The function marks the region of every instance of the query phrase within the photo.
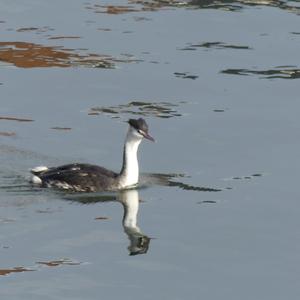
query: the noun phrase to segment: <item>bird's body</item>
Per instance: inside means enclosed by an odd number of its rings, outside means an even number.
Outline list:
[[[123,158],[123,165],[120,173],[117,173],[96,165],[77,163],[64,165],[57,167],[50,168],[46,167],[37,167],[31,170],[33,176],[31,180],[34,184],[40,185],[42,187],[52,187],[75,192],[92,192],[124,189],[138,184],[139,172],[137,153],[139,145],[143,138],[146,138],[153,141],[155,140],[148,134],[148,127],[145,121],[141,118],[137,120],[133,119],[129,120],[129,128],[124,145]]]

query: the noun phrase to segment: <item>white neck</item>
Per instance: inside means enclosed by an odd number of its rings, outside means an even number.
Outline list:
[[[138,183],[139,175],[139,167],[138,163],[137,154],[138,148],[142,140],[142,137],[138,135],[136,131],[130,127],[127,134],[124,147],[123,160],[123,164],[122,169],[120,173],[120,184],[122,187],[126,187],[134,185]]]

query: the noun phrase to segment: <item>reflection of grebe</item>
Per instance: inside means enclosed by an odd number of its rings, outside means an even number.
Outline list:
[[[139,207],[139,195],[137,189],[126,189],[128,190],[123,190],[116,193],[102,194],[103,193],[96,194],[98,193],[88,194],[84,193],[78,194],[67,194],[66,197],[67,199],[85,204],[97,203],[101,202],[103,203],[114,202],[116,201],[122,204],[124,211],[122,222],[123,227],[125,232],[130,240],[130,244],[128,248],[130,255],[145,254],[148,250],[150,242],[150,238],[142,233],[140,229],[137,225],[137,218]]]
[[[143,234],[140,229],[137,225],[137,217],[139,206],[139,195],[137,189],[132,189],[130,190],[124,190],[119,194],[118,201],[122,203],[124,208],[124,212],[123,221],[124,232],[127,234],[130,241],[130,244],[128,248],[130,255],[144,254],[148,251],[150,240],[150,238]]]
[[[137,157],[138,148],[143,138],[153,141],[155,140],[148,134],[148,126],[144,119],[140,118],[141,119],[131,119],[128,121],[129,127],[125,142],[123,156],[123,165],[120,173],[118,174],[99,166],[87,164],[70,164],[52,168],[42,166],[32,169],[31,172],[33,173],[32,182],[43,187],[53,187],[76,192],[91,192],[107,190],[117,190],[126,188],[134,185],[138,183],[139,175],[139,169]]]

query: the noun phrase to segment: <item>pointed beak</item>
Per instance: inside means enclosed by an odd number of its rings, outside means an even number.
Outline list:
[[[147,133],[143,132],[143,134],[144,138],[145,138],[153,142],[155,142],[155,139]]]

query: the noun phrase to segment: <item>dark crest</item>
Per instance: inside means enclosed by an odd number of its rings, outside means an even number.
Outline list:
[[[141,130],[146,133],[148,132],[148,126],[146,122],[143,118],[138,118],[140,119],[130,119],[128,122],[129,124],[137,130]]]

